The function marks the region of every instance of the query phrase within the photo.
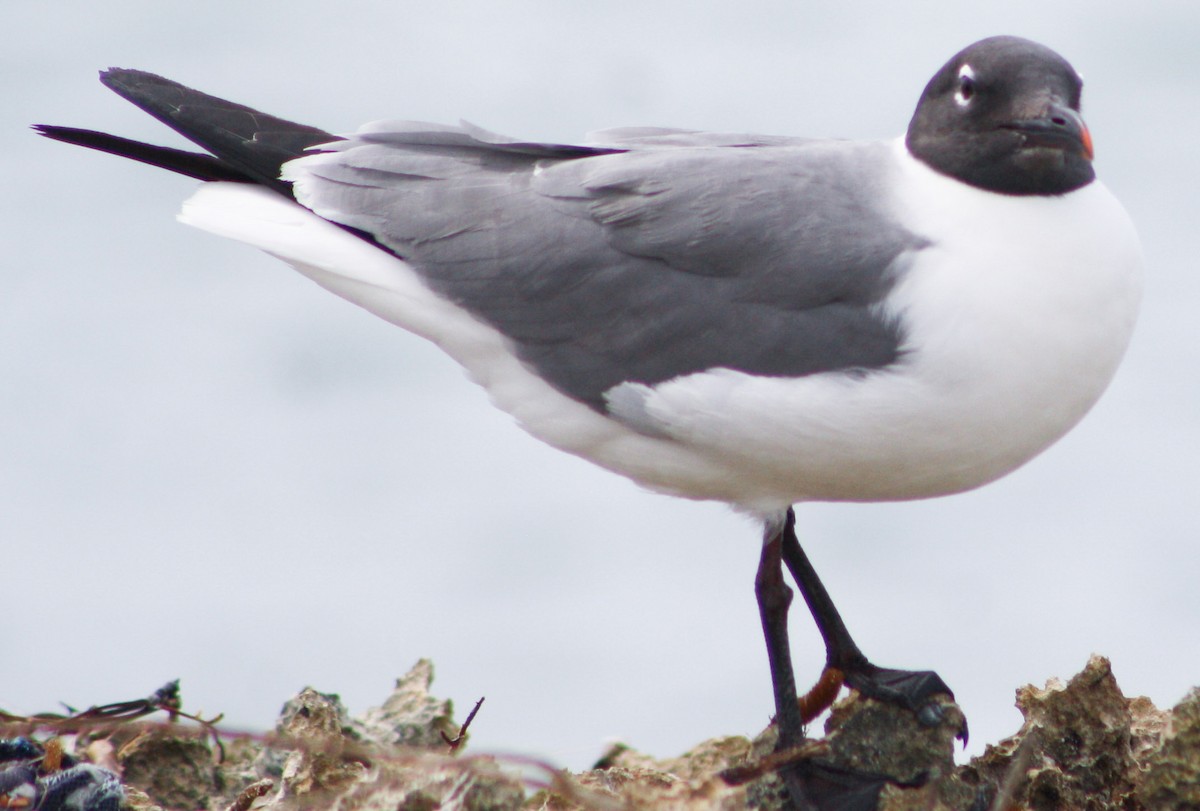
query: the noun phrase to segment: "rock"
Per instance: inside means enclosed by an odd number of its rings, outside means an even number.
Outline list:
[[[1084,811],[1129,811],[1140,807],[1134,797],[1136,787],[1144,775],[1138,758],[1155,750],[1153,730],[1162,717],[1145,698],[1126,699],[1121,693],[1107,659],[1094,655],[1081,672],[1064,685],[1054,678],[1043,688],[1027,686],[1017,691],[1017,705],[1025,719],[1017,735],[985,750],[983,755],[958,771],[957,779],[974,786],[996,806],[1035,809],[1080,809]]]
[[[468,811],[518,811],[525,801],[524,787],[516,777],[502,771],[493,759],[464,759],[441,755],[408,756],[398,754],[377,760],[370,775],[342,797],[338,808],[347,811],[429,811],[435,809],[464,809]]]
[[[1136,795],[1147,811],[1200,811],[1200,688],[1195,688],[1169,712],[1169,718],[1160,729],[1160,745],[1156,747],[1144,746],[1146,771]]]
[[[296,695],[286,701],[281,709],[275,728],[275,737],[283,742],[293,736],[305,738],[312,734],[320,738],[328,737],[327,732],[340,732],[348,727],[348,713],[337,694],[321,693],[310,687],[306,686]],[[270,746],[262,748],[254,765],[255,771],[261,778],[280,779],[290,754],[285,746]]]
[[[948,699],[922,723],[909,711],[852,694],[835,705],[822,735],[787,753],[775,753],[775,730],[770,726],[753,740],[742,737],[714,738],[675,758],[657,759],[624,745],[614,746],[591,770],[576,775],[518,758],[491,758],[452,752],[445,740],[458,734],[450,702],[431,696],[432,664],[419,660],[383,704],[353,719],[336,695],[305,688],[285,705],[274,734],[238,736],[224,744],[224,759],[216,757],[205,729],[174,724],[121,723],[78,736],[80,754],[65,753],[62,768],[14,744],[7,769],[38,767],[51,776],[79,760],[120,770],[126,796],[121,811],[172,811],[435,811],[636,811],[667,808],[677,811],[782,811],[792,806],[780,775],[789,768],[804,772],[817,793],[849,772],[892,776],[858,781],[860,797],[842,807],[820,800],[818,811],[844,807],[877,811],[1058,811],[1200,811],[1200,688],[1168,712],[1158,711],[1148,699],[1123,697],[1107,660],[1095,655],[1075,678],[1017,690],[1017,704],[1025,719],[1020,730],[963,766],[954,766],[955,741],[963,716]]]
[[[1105,658],[1094,655],[1083,670],[1066,684],[1054,679],[1043,688],[1027,686],[1017,691],[1017,704],[1025,719],[1020,731],[962,767],[953,765],[954,739],[963,718],[955,704],[943,703],[941,723],[923,727],[910,712],[852,694],[834,706],[822,739],[806,742],[807,761],[841,770],[887,774],[900,780],[882,787],[877,796],[853,807],[874,807],[879,811],[976,811],[1005,808],[1042,811],[1200,811],[1200,690],[1196,690],[1168,714],[1160,712],[1146,698],[1124,698]],[[774,731],[770,728],[750,745],[721,743],[736,739],[719,739],[675,760],[657,761],[627,748],[612,750],[603,760],[605,769],[563,779],[555,790],[535,796],[526,808],[549,811],[601,808],[676,808],[689,810],[738,808],[779,809],[791,807],[779,776],[769,772],[739,788],[723,787],[713,781],[731,766],[742,766],[742,774],[755,774],[755,764],[768,764],[774,745]]]
[[[364,757],[356,757],[346,751],[350,740],[345,722],[345,710],[336,695],[319,693],[311,688],[306,688],[286,704],[277,729],[280,745],[292,750],[280,770],[278,793],[265,804],[263,808],[298,809],[330,807],[337,796],[363,777],[368,769]]]
[[[209,799],[220,794],[213,754],[206,742],[191,735],[177,735],[171,729],[155,728],[134,738],[117,750],[117,757],[123,783],[143,792],[153,804],[169,809],[187,809],[207,807]]]
[[[434,674],[431,662],[421,659],[406,675],[397,680],[396,687],[382,706],[369,709],[361,718],[349,718],[338,697],[307,688],[286,704],[277,730],[279,745],[292,750],[279,772],[280,787],[276,793],[256,802],[254,809],[286,811],[313,808],[365,811],[421,811],[449,806],[480,811],[518,809],[524,800],[524,788],[518,779],[501,771],[493,760],[482,758],[465,759],[451,756],[445,738],[457,736],[458,726],[453,722],[451,701],[433,698],[428,691]]]
[[[453,721],[453,703],[449,700],[435,699],[429,692],[433,679],[433,663],[426,659],[420,659],[404,677],[397,679],[394,690],[381,706],[368,709],[362,717],[352,722],[352,728],[362,739],[384,745],[418,747],[444,751],[446,746],[443,734],[451,739],[458,734],[458,727]]]
[[[611,748],[593,770],[579,775],[557,774],[551,787],[534,795],[525,804],[526,811],[598,811],[602,809],[636,809],[669,808],[681,811],[701,811],[707,809],[730,811],[748,808],[749,786],[732,785],[721,777],[721,772],[728,768],[745,764],[751,756],[752,744],[747,738],[730,736],[707,741],[676,758],[657,760],[622,744]]]

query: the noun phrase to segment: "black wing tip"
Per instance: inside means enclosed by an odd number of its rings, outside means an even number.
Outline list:
[[[188,96],[203,97],[204,95],[168,78],[142,70],[111,67],[99,73],[100,82],[107,88],[170,126],[170,118],[178,101]]]
[[[127,157],[204,180],[231,180],[257,182],[290,197],[291,185],[279,179],[280,164],[300,156],[313,147],[341,139],[322,130],[271,116],[243,105],[203,93],[154,73],[127,68],[111,67],[98,73],[101,83],[123,98],[209,152],[210,156],[150,145],[88,130],[41,125],[34,130],[46,137]]]
[[[203,181],[255,182],[251,176],[209,155],[144,143],[92,130],[54,125],[36,124],[30,126],[38,134],[53,140],[104,152],[140,162]]]
[[[45,124],[33,124],[29,126],[38,135],[54,140],[81,146],[90,146],[94,136],[103,134],[90,130],[79,128]]]
[[[154,75],[142,71],[113,67],[99,72],[99,80],[106,87],[121,95],[125,96],[129,86],[138,80]],[[160,79],[163,77],[155,77]]]
[[[177,83],[160,75],[141,70],[115,67],[110,67],[99,72],[99,79],[105,85],[115,90],[118,86],[127,85],[139,82],[144,83],[176,85]]]

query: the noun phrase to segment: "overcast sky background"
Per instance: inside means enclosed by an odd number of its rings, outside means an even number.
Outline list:
[[[1132,351],[1105,399],[1073,434],[1013,476],[974,493],[927,502],[886,505],[806,505],[798,511],[800,535],[864,651],[881,665],[938,669],[971,719],[972,751],[1018,729],[1013,689],[1079,671],[1092,651],[1111,656],[1120,686],[1169,707],[1200,681],[1200,453],[1200,277],[1196,267],[1200,120],[1200,6],[1192,2],[1007,2],[997,5],[871,2],[343,2],[214,0],[199,4],[147,2],[8,4],[0,37],[0,216],[0,566],[6,608],[0,621],[0,708],[26,712],[136,698],[179,676],[188,709],[224,713],[233,728],[269,728],[281,703],[305,684],[341,694],[354,712],[379,702],[419,656],[436,661],[435,694],[456,700],[460,718],[481,694],[488,699],[472,730],[474,751],[519,752],[582,768],[615,736],[658,756],[671,756],[710,736],[759,732],[773,708],[752,588],[759,529],[722,507],[661,497],[528,438],[432,347],[334,297],[264,255],[173,222],[193,181],[32,136],[31,122],[84,126],[181,146],[173,134],[99,85],[95,71],[110,65],[143,68],[275,114],[338,132],[380,117],[472,122],[521,138],[571,141],[596,128],[648,124],[732,131],[881,138],[901,133],[928,77],[958,49],[988,34],[1017,33],[1056,47],[1085,76],[1084,111],[1096,143],[1098,171],[1138,222],[1148,261],[1148,292]],[[791,623],[798,680],[816,678],[824,652],[801,607]]]

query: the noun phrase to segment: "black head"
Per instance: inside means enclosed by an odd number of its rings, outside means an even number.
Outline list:
[[[1091,138],[1079,114],[1082,80],[1068,62],[1052,50],[1023,38],[1005,36],[983,39],[955,55],[927,84],[905,137],[909,152],[935,170],[982,189],[1013,195],[1059,195],[1087,185],[1094,179]]]

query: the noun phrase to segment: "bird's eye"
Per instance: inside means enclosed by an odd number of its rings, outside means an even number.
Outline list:
[[[968,105],[975,94],[976,90],[976,84],[973,71],[969,65],[964,65],[959,73],[959,79],[958,88],[955,94],[955,99],[958,105],[964,107]]]

